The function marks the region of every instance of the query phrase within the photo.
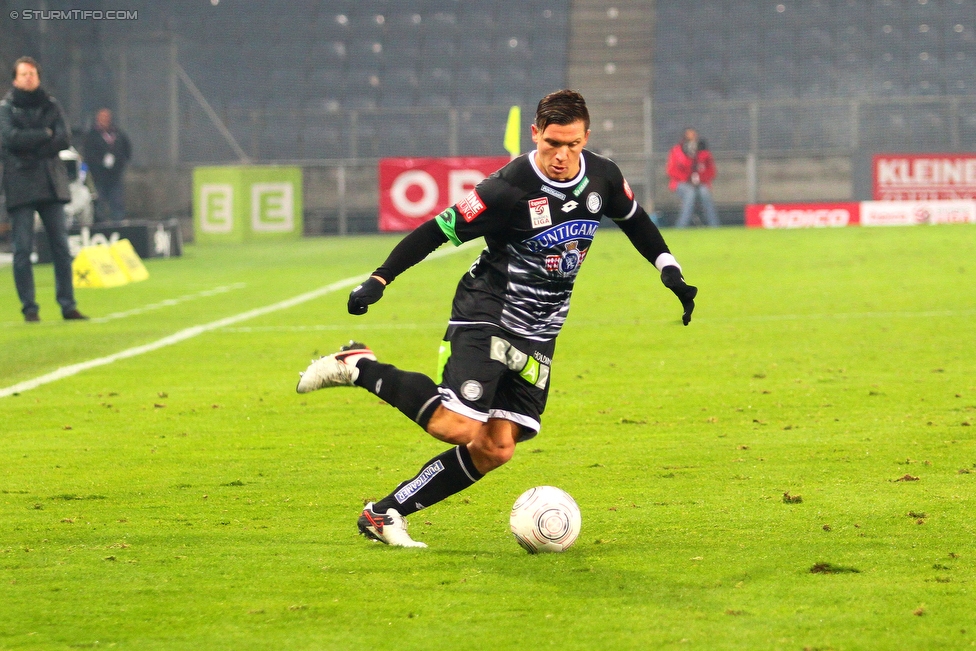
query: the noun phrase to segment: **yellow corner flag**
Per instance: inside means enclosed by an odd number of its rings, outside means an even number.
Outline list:
[[[521,112],[519,106],[512,106],[509,112],[504,139],[504,147],[514,160],[520,153],[520,136]]]

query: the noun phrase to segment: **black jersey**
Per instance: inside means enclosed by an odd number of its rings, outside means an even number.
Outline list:
[[[451,324],[482,323],[496,325],[519,336],[543,341],[555,338],[566,320],[574,283],[603,215],[621,223],[642,212],[617,165],[611,160],[583,149],[578,176],[568,181],[553,181],[536,166],[533,152],[520,156],[481,182],[467,197],[435,218],[446,237],[456,245],[483,236],[488,245],[459,283],[452,307]]]

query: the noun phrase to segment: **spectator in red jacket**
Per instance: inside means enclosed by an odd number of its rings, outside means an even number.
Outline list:
[[[714,160],[704,140],[699,139],[697,131],[692,128],[686,128],[684,134],[684,139],[670,150],[667,163],[667,172],[670,178],[670,189],[678,194],[681,202],[680,214],[675,227],[682,228],[689,226],[694,210],[696,200],[700,200],[707,224],[711,227],[720,226],[714,202],[711,195],[711,183],[717,174]]]

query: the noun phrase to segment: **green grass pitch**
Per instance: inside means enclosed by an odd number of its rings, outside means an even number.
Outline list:
[[[976,644],[976,226],[886,229],[667,231],[666,239],[701,294],[692,324],[680,326],[680,304],[614,227],[599,233],[585,263],[554,361],[551,398],[540,437],[519,447],[514,460],[467,491],[411,517],[411,531],[429,550],[391,549],[356,536],[355,519],[364,500],[381,497],[443,447],[394,410],[358,388],[295,394],[298,370],[351,338],[364,339],[384,361],[432,374],[455,285],[478,249],[429,260],[401,276],[364,318],[345,314],[346,289],[255,318],[229,323],[167,347],[95,368],[0,399],[0,649],[535,649],[958,649]],[[54,303],[51,266],[36,268],[42,323],[21,322],[9,266],[0,270],[0,389],[264,306],[371,271],[398,239],[378,236],[239,246],[189,246],[181,259],[147,261],[150,280],[114,289],[78,291],[80,309],[100,319],[85,323],[62,323]],[[529,556],[507,533],[509,506],[522,491],[544,483],[571,492],[583,511],[582,535],[565,554]]]

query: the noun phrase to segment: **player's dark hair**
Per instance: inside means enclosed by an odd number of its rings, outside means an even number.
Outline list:
[[[27,64],[35,68],[40,78],[41,70],[40,66],[35,59],[29,56],[22,56],[15,61],[12,68],[12,75],[11,79],[15,80],[17,75],[17,71],[20,64]]]
[[[588,110],[583,96],[578,92],[568,89],[564,89],[548,94],[539,101],[535,118],[535,125],[541,131],[551,124],[567,125],[580,120],[584,122],[585,129],[589,131],[590,121]]]

